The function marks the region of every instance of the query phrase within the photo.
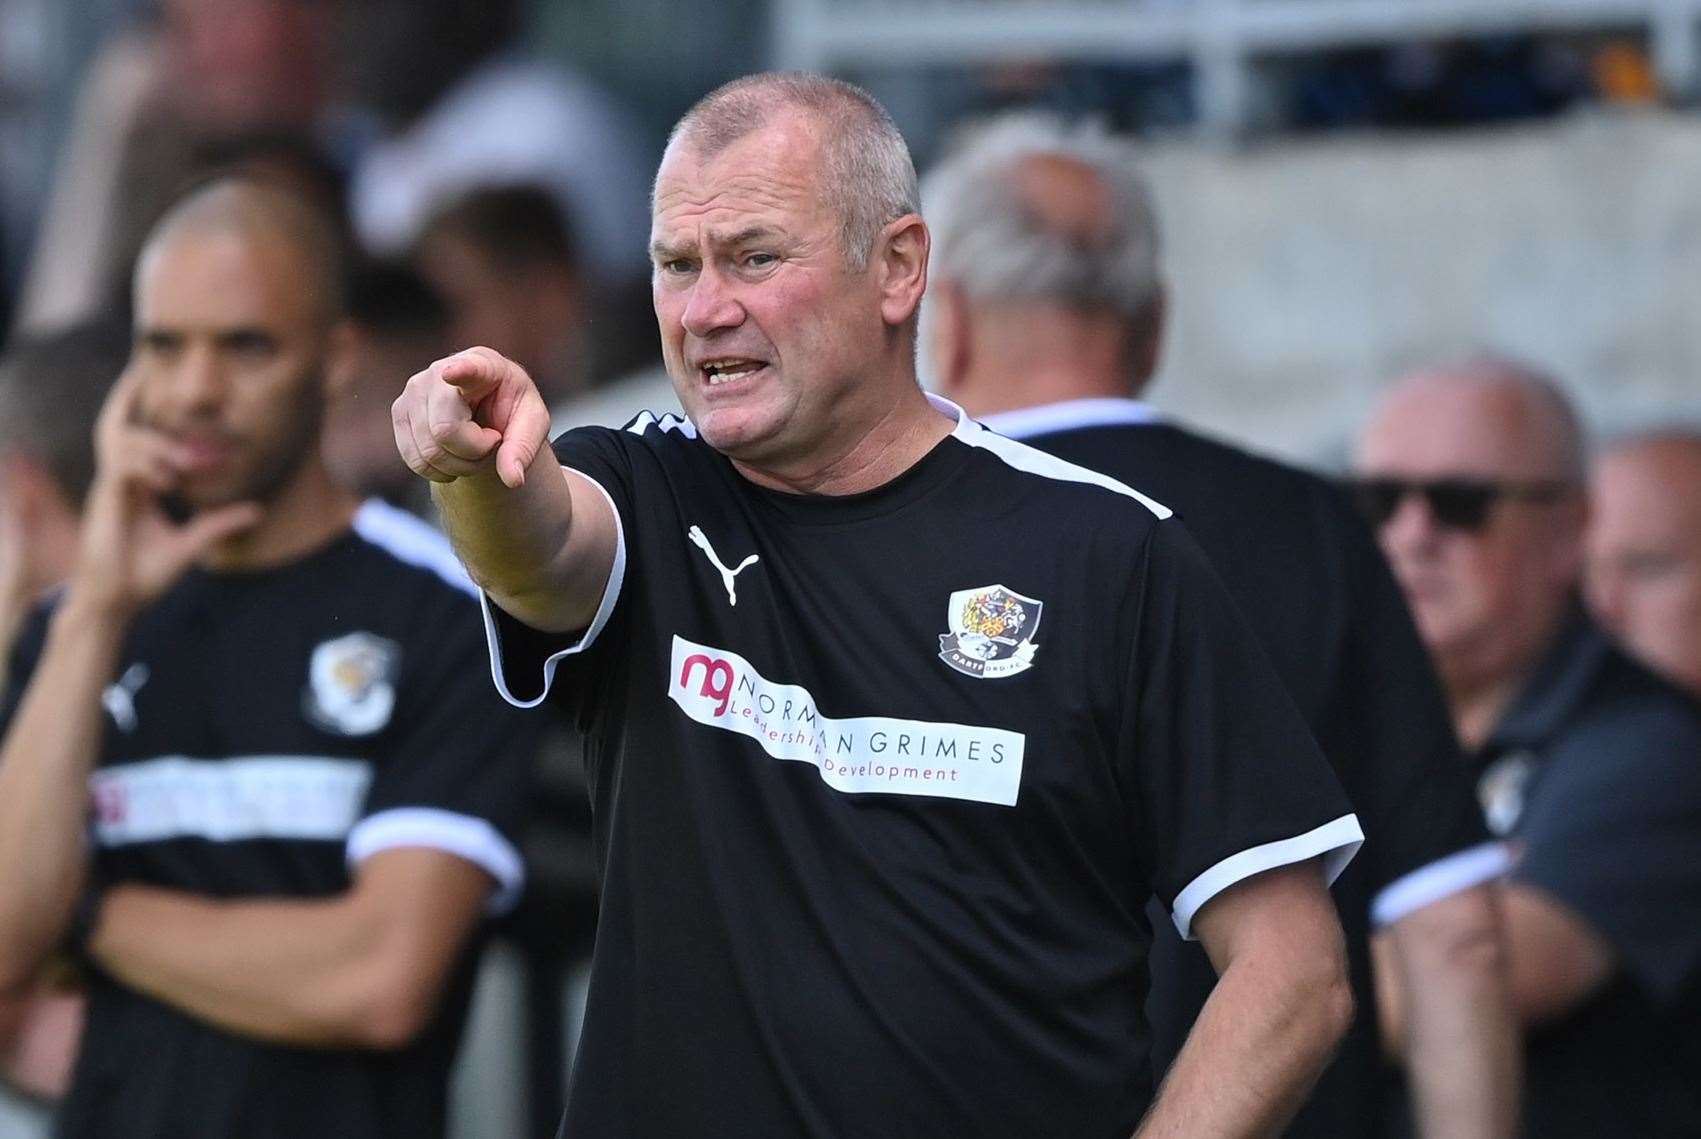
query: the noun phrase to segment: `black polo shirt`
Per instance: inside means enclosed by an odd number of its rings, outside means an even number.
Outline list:
[[[557,457],[604,489],[623,530],[616,566],[594,623],[581,638],[542,637],[491,609],[492,647],[510,698],[534,703],[551,690],[583,723],[604,893],[588,1003],[563,1129],[571,1139],[695,1136],[929,1137],[1127,1139],[1152,1096],[1143,1016],[1149,896],[1159,895],[1182,930],[1211,896],[1254,872],[1319,856],[1335,871],[1360,841],[1358,825],[1287,696],[1191,540],[1165,509],[1120,483],[991,434],[967,418],[910,470],[869,493],[830,498],[772,493],[747,481],[684,420],[642,416],[626,430],[576,429],[556,441]]]
[[[1335,485],[1323,479],[1164,422],[1148,405],[1128,399],[1086,399],[987,417],[986,426],[1146,490],[1175,508],[1222,578],[1294,699],[1351,800],[1368,836],[1363,850],[1334,886],[1359,1014],[1337,1054],[1287,1135],[1333,1137],[1376,1134],[1386,1087],[1376,1025],[1369,947],[1371,928],[1504,871],[1505,856],[1487,843],[1442,695],[1400,592],[1370,532]],[[1160,927],[1152,958],[1151,1012],[1159,1070],[1173,1060],[1217,978],[1203,952]]]
[[[478,865],[494,879],[493,908],[511,906],[523,882],[523,868],[513,837],[525,805],[537,723],[503,704],[487,683],[483,633],[473,588],[443,537],[412,517],[373,501],[360,508],[352,530],[306,559],[265,571],[214,574],[195,569],[137,618],[126,640],[118,674],[103,696],[107,724],[101,755],[91,781],[96,876],[109,883],[139,882],[221,898],[328,897],[348,890],[358,864],[380,851],[404,846],[441,849]],[[434,1020],[413,1044],[394,1052],[286,1047],[237,1036],[94,973],[82,1050],[56,1132],[67,1139],[178,1139],[232,1135],[248,1139],[416,1139],[445,1133],[447,1076],[466,1010],[473,954],[468,952]],[[45,612],[21,642],[5,715],[8,721],[41,649]]]
[[[1608,986],[1559,1021],[1530,1031],[1525,1102],[1526,1134],[1544,1139],[1617,1135],[1662,1139],[1701,1136],[1701,704],[1622,654],[1580,614],[1569,623],[1478,757],[1483,773],[1478,789],[1488,818],[1521,852],[1512,876],[1563,905],[1609,943],[1618,962]]]

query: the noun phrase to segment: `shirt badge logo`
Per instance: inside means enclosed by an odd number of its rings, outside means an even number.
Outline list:
[[[1491,763],[1481,776],[1477,785],[1478,796],[1489,831],[1497,837],[1504,838],[1514,831],[1525,808],[1529,785],[1536,769],[1537,757],[1529,751],[1515,751]]]
[[[149,678],[150,672],[148,665],[138,662],[130,665],[116,680],[103,691],[100,701],[119,729],[127,733],[134,732],[138,724],[135,706],[135,697]]]
[[[1040,623],[1043,602],[1016,593],[1001,584],[951,593],[948,605],[949,634],[940,635],[940,659],[957,671],[977,678],[997,678],[1015,675],[1031,668],[1038,647],[1033,640]]]
[[[735,568],[729,569],[721,560],[714,550],[707,537],[699,526],[691,525],[687,532],[689,540],[701,549],[711,564],[720,574],[722,583],[728,594],[730,605],[735,607],[737,603],[735,581],[737,575],[760,560],[758,555],[753,553],[745,557]]]
[[[308,719],[322,729],[348,736],[368,736],[388,724],[396,701],[395,681],[401,653],[397,643],[367,632],[355,632],[319,644],[310,657],[308,688],[304,695],[304,710]]]

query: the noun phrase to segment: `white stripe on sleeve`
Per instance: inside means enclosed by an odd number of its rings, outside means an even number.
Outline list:
[[[410,847],[431,848],[455,855],[485,870],[498,885],[486,906],[492,915],[508,912],[518,900],[525,882],[524,863],[518,851],[497,829],[484,819],[436,808],[406,807],[382,810],[359,821],[348,834],[345,856],[351,870],[380,851]]]
[[[1301,835],[1252,847],[1222,860],[1198,876],[1177,895],[1172,916],[1177,929],[1184,939],[1192,939],[1191,927],[1194,916],[1209,900],[1228,887],[1262,872],[1322,856],[1324,860],[1325,882],[1331,885],[1363,844],[1364,835],[1356,816],[1349,813]]]
[[[1459,892],[1505,876],[1513,866],[1510,851],[1504,843],[1490,842],[1465,849],[1407,873],[1378,892],[1371,905],[1372,923],[1378,927],[1389,925],[1433,903]]]

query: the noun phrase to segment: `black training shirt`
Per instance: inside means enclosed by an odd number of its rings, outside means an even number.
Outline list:
[[[1318,477],[1163,422],[1148,405],[1131,399],[1082,399],[987,417],[987,426],[1146,491],[1175,509],[1216,569],[1282,678],[1354,806],[1369,841],[1333,887],[1344,931],[1358,1014],[1329,1067],[1285,1135],[1340,1139],[1378,1134],[1386,1083],[1376,1023],[1369,943],[1373,926],[1504,872],[1507,858],[1488,842],[1440,688],[1397,585],[1369,530],[1336,486]],[[1217,979],[1201,949],[1159,926],[1152,956],[1151,1017],[1159,1072],[1172,1062]]]
[[[512,699],[538,701],[549,687],[583,722],[604,893],[588,1003],[563,1132],[572,1139],[675,1135],[1126,1139],[1152,1096],[1143,1013],[1148,897],[1156,891],[1182,928],[1214,893],[1258,871],[1322,855],[1336,871],[1361,840],[1357,824],[1292,705],[1195,546],[1167,512],[1118,483],[994,435],[967,419],[909,471],[869,493],[835,498],[772,493],[746,481],[683,420],[644,415],[623,431],[581,428],[556,441],[557,457],[606,491],[622,524],[620,552],[599,613],[580,639],[543,637],[489,608],[500,674]]]
[[[1628,658],[1579,614],[1559,637],[1480,755],[1484,773],[1479,789],[1489,819],[1522,851],[1512,877],[1560,902],[1610,945],[1618,968],[1608,985],[1561,1018],[1530,1031],[1524,1109],[1526,1135],[1548,1139],[1618,1135],[1662,1139],[1701,1136],[1701,704]]]
[[[402,512],[372,501],[361,508],[351,532],[301,561],[261,572],[209,574],[195,569],[136,619],[104,702],[107,724],[102,754],[91,780],[96,877],[109,883],[140,882],[218,898],[325,897],[346,891],[360,862],[399,846],[438,848],[477,864],[494,879],[493,908],[510,906],[524,879],[513,836],[525,802],[535,725],[498,699],[484,680],[485,653],[473,588],[441,535]],[[472,964],[469,953],[435,1019],[414,1044],[395,1052],[294,1048],[259,1042],[211,1026],[95,973],[82,1050],[56,1132],[65,1139],[178,1139],[232,1135],[248,1139],[418,1139],[445,1133],[447,1076],[464,1014]],[[7,720],[41,649],[44,614],[20,646]]]

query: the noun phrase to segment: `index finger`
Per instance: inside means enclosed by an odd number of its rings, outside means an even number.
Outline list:
[[[467,349],[441,361],[438,368],[438,376],[446,383],[467,394],[469,388],[484,386],[495,387],[500,383],[502,372],[497,363],[475,349]]]

